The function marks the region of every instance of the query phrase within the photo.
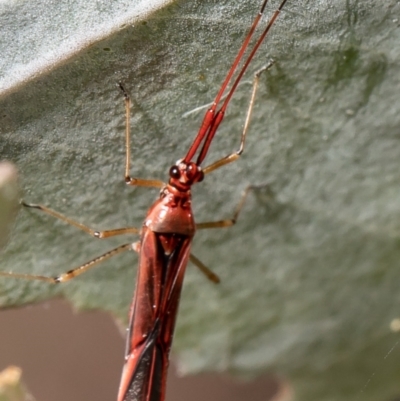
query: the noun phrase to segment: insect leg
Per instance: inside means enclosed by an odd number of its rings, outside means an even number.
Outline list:
[[[102,255],[95,258],[90,261],[67,272],[57,276],[53,277],[20,273],[2,272],[0,270],[0,275],[5,277],[22,279],[33,280],[37,280],[54,284],[56,284],[68,281],[92,268],[99,263],[104,261],[122,252],[132,249],[132,244],[128,243],[117,247],[107,252]]]
[[[244,205],[249,192],[254,190],[263,188],[267,186],[267,184],[262,185],[249,185],[243,192],[239,202],[235,208],[233,215],[230,219],[226,219],[217,221],[210,222],[196,223],[196,229],[200,229],[221,228],[230,227],[236,224],[238,217]],[[197,266],[207,277],[211,281],[215,283],[220,283],[220,278],[207,267],[197,258],[191,253],[190,258],[191,262]]]
[[[125,136],[126,140],[125,144],[126,150],[125,173],[125,181],[127,185],[136,186],[156,187],[161,188],[165,185],[162,181],[158,180],[152,180],[136,178],[130,176],[130,111],[131,103],[130,96],[121,83],[119,83],[119,87],[123,93],[125,102]]]
[[[245,121],[244,127],[242,132],[240,145],[238,150],[211,164],[203,169],[205,175],[225,165],[235,161],[240,157],[244,149],[245,141],[248,129],[252,111],[254,104],[255,96],[257,91],[259,79],[261,73],[271,68],[275,61],[272,61],[260,69],[254,74],[254,78],[252,92]]]
[[[237,223],[237,219],[241,210],[242,209],[248,194],[252,190],[260,188],[260,186],[253,185],[249,185],[243,192],[239,202],[234,210],[232,218],[217,221],[200,223],[196,223],[196,229],[222,228],[232,226]]]
[[[37,209],[42,211],[58,219],[78,228],[79,229],[87,233],[93,237],[101,239],[119,235],[128,234],[138,234],[140,230],[134,227],[129,227],[109,230],[101,231],[94,230],[81,223],[67,217],[62,214],[51,209],[45,206],[36,204],[29,204],[23,201],[22,200],[21,204],[25,207]]]
[[[190,254],[189,258],[192,263],[197,267],[198,267],[203,274],[211,281],[217,284],[220,282],[220,278],[206,266],[195,256],[192,254]]]

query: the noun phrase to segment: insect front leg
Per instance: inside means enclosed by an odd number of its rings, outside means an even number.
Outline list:
[[[152,180],[136,178],[130,176],[130,111],[131,103],[130,96],[121,83],[119,83],[119,87],[123,93],[125,102],[125,139],[126,137],[125,146],[126,150],[125,171],[125,181],[127,185],[136,186],[154,187],[161,188],[165,186],[163,182],[159,180]]]
[[[265,71],[269,69],[274,65],[274,61],[272,61],[257,71],[254,75],[253,87],[246,117],[243,130],[242,132],[240,145],[238,150],[211,164],[203,169],[205,175],[227,164],[231,163],[235,161],[240,157],[243,152],[247,133],[255,100],[255,96],[257,91],[259,80],[260,75]]]

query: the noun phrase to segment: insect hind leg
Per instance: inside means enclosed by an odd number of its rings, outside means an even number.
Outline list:
[[[52,284],[56,284],[68,281],[84,273],[93,267],[102,262],[118,254],[128,250],[132,249],[132,243],[126,243],[128,244],[121,245],[95,258],[90,261],[83,264],[67,272],[54,277],[21,273],[4,272],[0,271],[0,276],[4,277],[22,279],[40,281],[46,282]]]

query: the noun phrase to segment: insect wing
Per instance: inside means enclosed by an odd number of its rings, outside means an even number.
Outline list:
[[[189,256],[192,237],[184,235],[155,233],[145,227],[142,234],[138,274],[134,301],[131,311],[126,353],[126,360],[121,381],[118,401],[159,401],[164,399],[169,356],[184,275]]]

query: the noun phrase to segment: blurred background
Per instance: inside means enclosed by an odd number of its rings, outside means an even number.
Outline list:
[[[16,365],[22,368],[22,379],[37,401],[58,401],[85,400],[108,401],[116,400],[118,387],[122,368],[125,339],[110,315],[99,312],[75,312],[66,301],[57,300],[36,305],[3,311],[0,315],[0,371],[11,365]],[[266,375],[255,380],[244,380],[214,373],[188,377],[179,377],[174,366],[170,367],[167,400],[182,401],[224,400],[237,401],[290,401],[289,391],[278,384],[278,380],[270,375]]]

